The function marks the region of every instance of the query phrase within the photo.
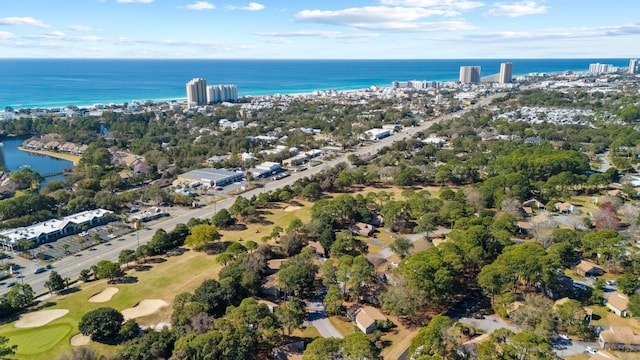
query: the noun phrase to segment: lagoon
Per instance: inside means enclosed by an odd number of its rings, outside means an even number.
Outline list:
[[[1,139],[3,145],[0,149],[0,166],[3,166],[5,170],[9,172],[18,171],[25,167],[29,167],[33,170],[41,174],[56,173],[68,169],[73,169],[73,162],[68,160],[58,159],[45,155],[35,154],[18,149],[26,138],[20,137],[5,137]],[[47,177],[41,186],[53,180],[64,180],[66,175],[54,175],[56,176]]]

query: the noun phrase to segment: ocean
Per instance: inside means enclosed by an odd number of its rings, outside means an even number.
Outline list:
[[[321,90],[350,90],[366,88],[374,85],[390,86],[392,81],[422,80],[441,81],[454,81],[458,79],[460,66],[471,65],[482,67],[482,76],[498,73],[501,62],[512,61],[514,75],[526,75],[533,72],[544,73],[556,73],[568,70],[577,71],[587,71],[590,63],[600,62],[622,67],[628,66],[628,59],[483,59],[413,60],[176,60],[48,59],[0,59],[0,110],[6,107],[21,108],[47,108],[71,105],[82,106],[129,102],[133,100],[186,100],[185,84],[194,77],[206,78],[208,84],[236,84],[240,96],[253,95],[306,93]]]

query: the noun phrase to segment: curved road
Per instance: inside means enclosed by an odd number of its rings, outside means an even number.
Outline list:
[[[425,121],[414,127],[407,128],[386,138],[367,146],[350,151],[309,169],[303,172],[294,173],[290,176],[282,179],[269,182],[264,187],[252,189],[240,195],[249,198],[262,192],[268,192],[293,183],[302,178],[318,173],[323,170],[331,168],[342,162],[347,162],[348,154],[354,154],[360,156],[378,152],[383,147],[392,145],[395,141],[411,137],[435,123],[452,119],[455,116],[459,116],[474,108],[485,106],[494,98],[501,94],[494,94],[479,101],[474,105],[455,113],[440,116],[432,120]],[[125,249],[136,249],[138,244],[136,234],[132,233],[93,248],[62,259],[52,263],[53,269],[59,273],[63,278],[77,279],[81,270],[89,268],[101,260],[118,261],[119,253]],[[214,204],[191,210],[183,214],[149,225],[144,229],[139,231],[139,244],[145,244],[150,241],[156,230],[161,229],[171,231],[179,223],[186,223],[192,218],[209,218],[214,215],[214,211],[223,208],[228,209],[235,201],[235,195]],[[49,271],[38,274],[32,273],[39,265],[35,264],[22,270],[23,277],[15,281],[30,284],[36,294],[42,294],[47,291],[44,285],[49,276]],[[0,295],[5,294],[10,289],[3,287],[0,291]]]

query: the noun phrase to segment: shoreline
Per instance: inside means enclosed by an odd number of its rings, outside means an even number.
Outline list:
[[[46,155],[55,158],[70,161],[73,163],[74,167],[78,166],[81,157],[79,155],[75,155],[63,153],[55,152],[47,150],[37,150],[24,148],[22,145],[17,148],[21,151],[42,155]]]

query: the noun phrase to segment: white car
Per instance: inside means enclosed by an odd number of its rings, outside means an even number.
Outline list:
[[[566,334],[559,334],[558,336],[562,339],[566,340],[570,340],[570,337]]]
[[[591,347],[589,347],[589,346],[585,348],[585,352],[591,355],[597,354],[596,353],[597,351]]]

